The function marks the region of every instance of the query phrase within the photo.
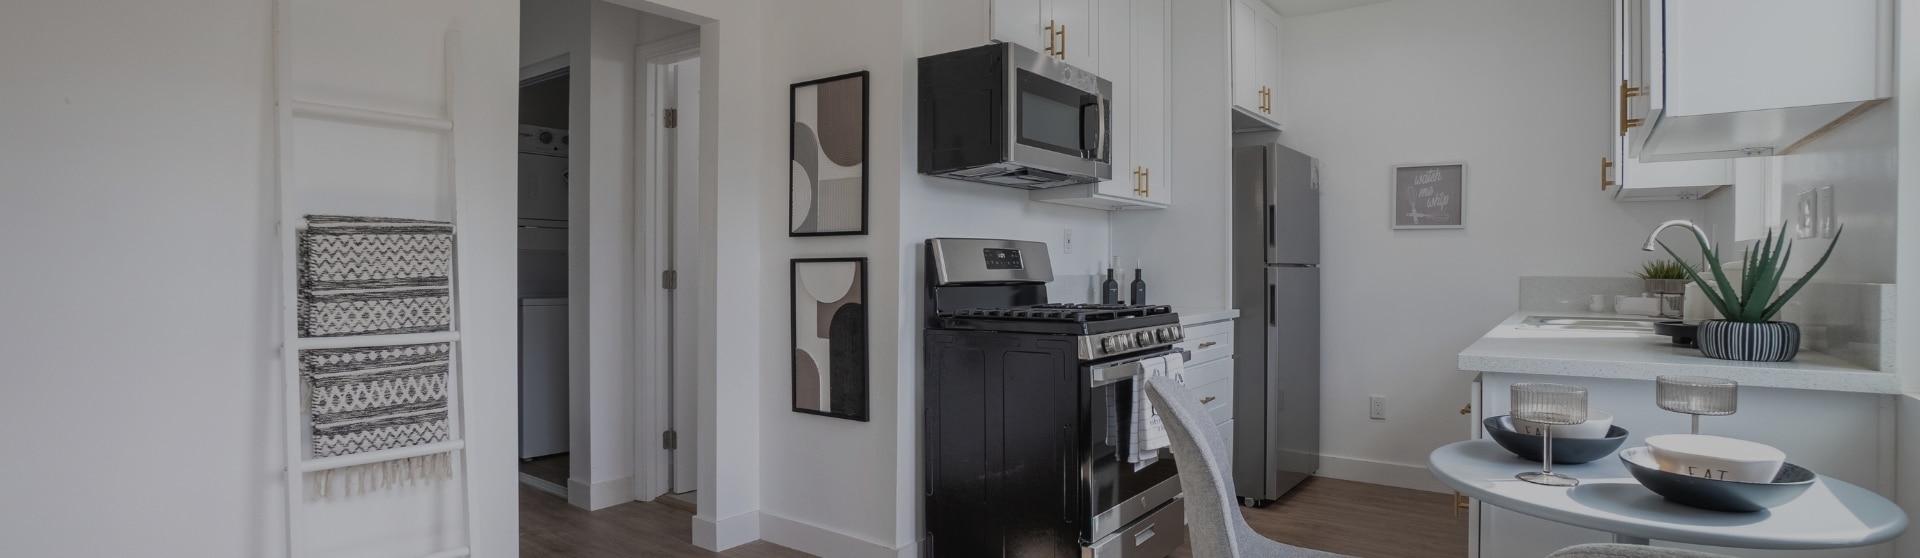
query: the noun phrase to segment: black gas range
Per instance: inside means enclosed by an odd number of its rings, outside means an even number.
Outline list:
[[[1173,346],[1184,334],[1171,307],[1048,303],[1046,285],[1054,279],[1046,246],[1038,242],[944,238],[927,240],[927,286],[924,356],[925,449],[928,556],[939,558],[992,556],[1161,558],[1184,541],[1183,503],[1172,455],[1162,450],[1156,458],[1130,458],[1138,379],[1152,360],[1180,356]]]

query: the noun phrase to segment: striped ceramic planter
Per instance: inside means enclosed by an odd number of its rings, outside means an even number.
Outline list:
[[[1728,360],[1766,362],[1783,362],[1795,359],[1800,341],[1800,333],[1797,325],[1789,322],[1777,322],[1751,323],[1720,320],[1706,320],[1699,324],[1695,340],[1699,348],[1707,357]]]

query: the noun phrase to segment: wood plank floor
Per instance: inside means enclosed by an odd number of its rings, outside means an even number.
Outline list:
[[[1452,495],[1317,477],[1313,477],[1281,499],[1264,509],[1240,507],[1250,526],[1263,535],[1286,544],[1365,558],[1421,558],[1465,556],[1467,552],[1468,524],[1464,514],[1457,518],[1452,514]],[[1188,548],[1184,545],[1171,556],[1175,558],[1191,558]]]
[[[1450,495],[1315,477],[1266,509],[1241,508],[1254,530],[1287,544],[1367,558],[1417,558],[1465,556],[1467,540],[1467,519],[1452,516]],[[555,496],[521,486],[521,555],[528,558],[661,557],[803,558],[811,555],[762,541],[717,553],[701,550],[690,543],[690,513],[658,502],[632,502],[590,513],[571,506]],[[1188,549],[1183,545],[1172,557],[1191,558]]]
[[[520,508],[521,556],[528,558],[695,558],[718,557],[741,558],[808,558],[808,554],[762,541],[758,541],[718,553],[702,550],[691,543],[691,513],[655,502],[631,502],[591,512],[571,506],[559,497],[522,485],[519,490]]]
[[[519,472],[556,484],[562,487],[567,487],[570,468],[570,458],[568,453],[563,453],[520,461]]]

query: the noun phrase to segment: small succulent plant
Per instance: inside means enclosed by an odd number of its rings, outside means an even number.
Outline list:
[[[1702,293],[1728,322],[1762,323],[1770,321],[1826,263],[1840,238],[1842,230],[1837,230],[1825,253],[1811,269],[1776,298],[1791,252],[1791,240],[1771,228],[1765,237],[1744,251],[1741,286],[1736,289],[1725,273],[1718,252],[1710,247],[1704,237],[1694,235],[1705,257],[1706,266],[1711,272],[1712,282],[1691,267],[1681,266],[1687,277],[1700,286]],[[1680,257],[1662,241],[1660,246],[1677,261]]]
[[[1676,279],[1683,280],[1689,279],[1687,272],[1692,268],[1676,258],[1665,260],[1655,260],[1646,262],[1641,269],[1631,274],[1643,280]]]

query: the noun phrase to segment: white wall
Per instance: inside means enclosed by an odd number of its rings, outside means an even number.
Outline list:
[[[1872,109],[1793,154],[1780,157],[1782,218],[1791,223],[1797,221],[1799,194],[1823,186],[1834,186],[1835,218],[1845,225],[1845,231],[1828,263],[1816,277],[1816,281],[1840,283],[1890,283],[1895,281],[1897,228],[1896,223],[1898,159],[1896,145],[1899,99]],[[1820,238],[1794,239],[1795,255],[1789,269],[1795,276],[1811,268],[1831,242]]]
[[[1903,217],[1908,226],[1896,226],[1897,244],[1910,247],[1903,251],[1896,250],[1896,325],[1897,369],[1902,376],[1906,395],[1898,398],[1896,493],[1899,505],[1911,514],[1920,512],[1920,251],[1912,248],[1920,243],[1920,181],[1920,141],[1897,142],[1896,220]],[[1920,87],[1920,41],[1899,41],[1897,97],[1905,100],[1896,109],[1897,134],[1920,139]],[[1905,35],[1920,27],[1920,0],[1901,0],[1898,9],[1899,27]],[[1904,558],[1920,558],[1920,532],[1911,530],[1896,543],[1898,555]]]
[[[1293,119],[1281,142],[1322,159],[1324,475],[1391,483],[1373,470],[1416,479],[1430,450],[1461,438],[1470,374],[1456,370],[1456,354],[1517,307],[1517,278],[1523,275],[1623,275],[1649,257],[1638,249],[1651,227],[1668,218],[1705,218],[1706,207],[1680,202],[1617,203],[1594,187],[1596,162],[1608,152],[1608,2],[1570,2],[1403,0],[1284,20],[1283,55],[1289,78],[1281,97]],[[1389,167],[1396,163],[1465,161],[1468,173],[1464,230],[1394,231],[1388,228]],[[1389,397],[1388,420],[1368,420],[1364,405],[1369,394]]]
[[[285,556],[284,445],[278,356],[278,210],[274,178],[271,4],[260,0],[192,3],[9,3],[0,8],[0,126],[11,133],[1,144],[0,252],[9,262],[0,299],[0,352],[10,357],[0,380],[0,438],[9,456],[0,473],[0,556]],[[494,2],[421,2],[377,9],[366,2],[296,3],[294,89],[305,98],[427,114],[440,113],[441,32],[457,17],[464,31],[458,147],[463,363],[479,516],[474,518],[476,556],[511,555],[517,551],[512,477],[514,385],[513,92],[516,18],[512,3]],[[311,122],[295,130],[297,196],[311,208],[450,215],[452,208],[431,199],[443,190],[426,174],[447,170],[419,157],[422,139],[397,132],[339,129]],[[456,482],[321,504],[307,525],[313,547],[347,555],[421,555],[458,543]],[[325,168],[315,145],[387,145],[386,156],[351,160],[359,169]],[[361,177],[327,191],[307,188],[322,176]]]
[[[1171,304],[1181,313],[1193,308],[1226,308],[1232,306],[1230,287],[1231,218],[1230,71],[1228,54],[1230,34],[1229,1],[1178,0],[1172,13],[1172,84],[1172,168],[1170,173],[1174,204],[1168,210],[1119,212],[1113,215],[1113,251],[1128,265],[1140,259],[1148,276],[1150,302]]]

